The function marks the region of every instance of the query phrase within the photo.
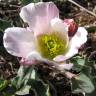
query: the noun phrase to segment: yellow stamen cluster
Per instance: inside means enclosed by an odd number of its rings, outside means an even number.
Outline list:
[[[65,35],[64,37],[62,36],[61,35],[59,32],[53,32],[49,34],[43,34],[37,37],[37,46],[38,50],[41,54],[42,56],[49,59],[53,59],[54,57],[58,55],[65,54],[67,52],[68,48],[68,41]]]

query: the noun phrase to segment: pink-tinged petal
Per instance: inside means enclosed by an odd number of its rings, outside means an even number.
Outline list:
[[[62,32],[66,34],[67,36],[68,32],[68,26],[65,22],[64,24],[64,21],[58,18],[53,18],[55,19],[52,19],[50,23],[51,23],[51,27],[53,31],[54,33],[54,31],[57,32]]]
[[[25,6],[21,9],[20,16],[23,20],[24,22],[28,23],[30,28],[33,30],[34,30],[35,34],[38,35],[43,33],[44,32],[49,31],[49,24],[50,20],[56,17],[59,17],[59,11],[55,4],[51,2],[45,2],[47,3],[43,2],[38,2],[40,3],[31,3],[26,6]]]
[[[3,36],[4,42],[4,46],[9,53],[15,56],[22,57],[24,57],[29,53],[34,50],[35,50],[34,39],[33,33],[28,30],[24,28],[14,27],[10,28],[9,28],[5,30],[4,37]]]
[[[79,27],[75,35],[74,36],[70,41],[70,43],[69,47],[70,45],[69,50],[65,55],[59,55],[54,58],[55,61],[60,62],[70,58],[79,52],[78,51],[78,50],[81,46],[83,44],[87,41],[87,34],[88,34],[86,30],[84,29],[86,28],[80,27]]]
[[[36,51],[34,51],[30,52],[25,58],[22,58],[20,63],[23,65],[33,65],[39,63],[41,61],[43,61],[43,59],[40,54]]]

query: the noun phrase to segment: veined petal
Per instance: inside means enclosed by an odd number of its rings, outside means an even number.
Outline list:
[[[34,50],[35,50],[35,45],[33,33],[28,30],[24,28],[14,27],[10,28],[9,28],[5,30],[4,37],[3,36],[4,42],[4,46],[9,53],[16,56],[20,57],[24,57],[29,53]]]
[[[56,17],[59,17],[59,11],[55,4],[51,2],[48,2],[44,3],[46,2],[42,3],[44,2],[41,2],[37,3],[31,3],[26,6],[24,6],[21,10],[20,15],[24,22],[28,23],[30,28],[32,28],[32,31],[33,29],[36,35],[41,34],[44,32],[49,31],[49,24],[50,20]]]
[[[70,47],[68,52],[64,55],[59,55],[54,58],[54,60],[60,62],[70,58],[79,52],[78,51],[78,50],[82,44],[84,44],[87,40],[87,34],[88,34],[86,30],[84,29],[86,28],[80,27],[79,27],[76,34],[74,36],[70,41]]]

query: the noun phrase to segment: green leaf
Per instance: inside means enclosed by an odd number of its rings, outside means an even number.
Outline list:
[[[89,93],[93,92],[94,90],[95,89],[93,84],[89,77],[88,78],[85,74],[81,73],[79,75],[75,77],[76,78],[72,80],[72,88],[75,92],[78,91],[82,92]]]
[[[85,59],[79,56],[75,56],[77,57],[73,57],[71,60],[71,61],[74,65],[73,70],[77,71],[77,72],[81,71],[85,64]]]
[[[22,95],[29,94],[29,90],[31,90],[36,94],[39,96],[50,96],[49,87],[48,85],[43,82],[44,81],[40,79],[37,73],[35,68],[33,67],[35,66],[21,66],[19,69],[17,77],[16,76],[14,80],[13,78],[12,85],[17,87],[15,87],[17,90],[16,94],[20,95],[21,94]]]
[[[16,95],[21,95],[19,96],[24,95],[30,94],[29,93],[31,86],[25,85],[27,86],[25,86],[18,91],[17,90]]]
[[[0,18],[0,30],[3,31],[7,28],[10,27],[11,27],[11,22],[9,21],[1,20]]]
[[[38,95],[39,96],[51,96],[49,90],[49,86],[42,81],[43,80],[38,80],[30,79],[28,83],[26,84],[31,85],[32,89],[36,90],[35,91]]]
[[[85,75],[92,77],[90,78],[94,78],[96,75],[96,62],[92,61],[88,61],[88,59],[86,59],[86,64],[84,65],[87,65],[83,67],[82,72],[82,73],[87,74]]]
[[[37,95],[38,93],[38,96],[50,96],[49,87],[49,86],[42,81],[39,77],[36,71],[36,69],[34,69],[34,66],[30,66],[26,67],[27,66],[21,66],[18,72],[17,88],[18,89],[19,87],[19,89],[18,93],[15,94],[24,94],[22,93],[26,94],[29,94],[29,91],[30,87],[29,89],[27,88],[28,89],[27,91],[25,86],[31,86],[31,89],[36,90],[34,91]],[[25,93],[22,91],[25,91],[26,89],[26,92]]]
[[[27,66],[20,66],[20,68],[19,68],[17,77],[18,77],[17,83],[16,87],[19,88],[23,86],[25,86],[29,79],[35,79],[36,78],[36,74],[34,68],[34,66],[29,66],[31,67]]]
[[[2,80],[1,78],[0,83],[0,91],[1,91],[7,87],[9,83],[8,80]]]
[[[95,33],[96,31],[96,26],[92,26],[88,28],[87,29],[89,33]]]
[[[13,77],[15,78],[11,79],[11,84],[15,89],[19,88],[17,86],[17,84],[19,77]]]
[[[96,96],[96,86],[95,85],[95,89],[92,93],[88,94],[85,95],[87,96]],[[94,86],[95,84],[96,85],[96,76],[93,80]]]

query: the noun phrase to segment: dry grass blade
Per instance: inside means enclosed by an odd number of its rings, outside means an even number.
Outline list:
[[[72,0],[68,0],[68,1],[82,9],[88,13],[96,17],[96,14],[90,11],[78,4],[76,2]]]

